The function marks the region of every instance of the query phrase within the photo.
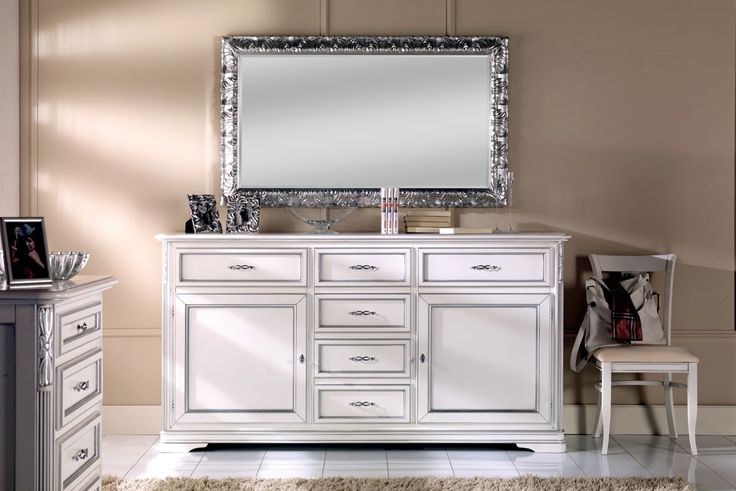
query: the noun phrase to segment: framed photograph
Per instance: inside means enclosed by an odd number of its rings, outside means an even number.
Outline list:
[[[222,233],[222,226],[219,218],[219,214],[216,203],[215,196],[210,194],[199,195],[189,194],[188,198],[191,215],[193,229],[194,233]]]
[[[49,268],[48,250],[43,218],[37,217],[30,218],[0,218],[0,241],[2,245],[5,275],[8,286],[35,286],[48,285],[52,283]]]
[[[258,197],[241,192],[237,192],[227,197],[227,224],[226,222],[227,233],[256,233],[259,231],[260,217],[260,203]]]

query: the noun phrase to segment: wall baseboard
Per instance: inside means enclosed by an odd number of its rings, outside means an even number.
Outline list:
[[[160,405],[105,405],[102,410],[103,434],[158,434],[160,430],[161,410]],[[665,410],[663,405],[648,406],[634,405],[614,405],[612,413],[612,434],[667,434],[667,426]],[[736,435],[736,406],[699,406],[697,433],[707,435]],[[564,405],[565,432],[572,434],[592,433],[596,415],[596,407],[591,405]],[[686,406],[676,406],[677,431],[682,434],[687,434]]]

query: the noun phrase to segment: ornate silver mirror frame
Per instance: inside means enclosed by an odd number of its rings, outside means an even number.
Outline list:
[[[360,207],[379,206],[380,190],[373,189],[237,189],[238,154],[238,64],[240,55],[251,53],[286,54],[342,54],[354,52],[385,54],[483,54],[489,57],[490,100],[488,189],[401,189],[400,205],[406,207],[496,207],[506,205],[507,193],[506,185],[499,177],[507,167],[508,155],[507,139],[508,131],[508,38],[502,37],[270,37],[236,36],[221,38],[221,188],[223,202],[240,195],[257,197],[262,207]]]

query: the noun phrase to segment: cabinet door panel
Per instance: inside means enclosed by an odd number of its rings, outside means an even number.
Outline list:
[[[175,419],[179,422],[193,423],[212,422],[276,422],[303,421],[305,417],[306,395],[306,372],[305,368],[306,326],[305,297],[301,295],[178,295],[177,302],[175,370],[176,374],[175,401]]]
[[[504,306],[476,306],[453,305],[432,307],[430,330],[429,363],[431,375],[430,410],[437,411],[530,410],[534,410],[536,403],[536,308],[529,306],[510,307]]]
[[[193,306],[188,311],[187,341],[188,369],[187,389],[189,410],[256,410],[275,411],[292,410],[294,406],[293,388],[295,380],[295,341],[296,335],[292,308],[287,306]]]
[[[451,294],[447,295],[420,295],[418,316],[418,386],[419,420],[423,422],[466,422],[491,423],[502,420],[502,414],[515,413],[521,418],[528,414],[529,422],[540,422],[539,413],[548,413],[544,406],[549,404],[548,349],[551,340],[550,297],[546,295],[508,295]]]

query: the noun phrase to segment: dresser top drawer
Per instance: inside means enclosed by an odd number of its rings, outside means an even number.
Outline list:
[[[526,286],[547,286],[550,282],[549,249],[532,249],[528,250],[510,249],[469,249],[437,250],[420,250],[419,256],[420,268],[420,284],[469,285],[500,284]]]
[[[369,286],[373,285],[382,286],[390,285],[395,286],[410,286],[411,258],[410,249],[346,249],[317,249],[315,253],[316,272],[315,281],[316,286],[364,285]]]
[[[252,285],[288,285],[299,286],[306,285],[306,249],[232,250],[223,250],[211,251],[201,250],[182,250],[178,252],[179,265],[178,283],[182,284],[195,283],[218,283]]]

